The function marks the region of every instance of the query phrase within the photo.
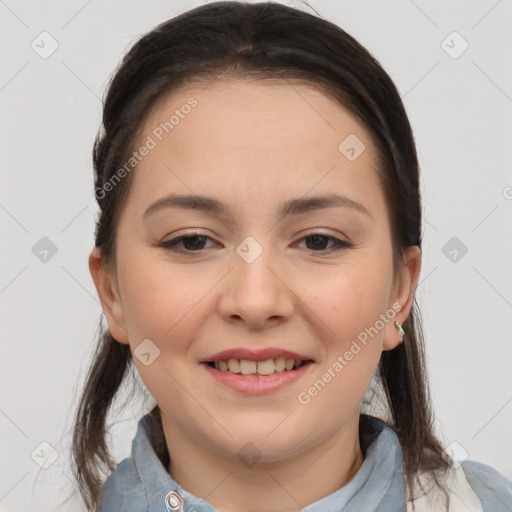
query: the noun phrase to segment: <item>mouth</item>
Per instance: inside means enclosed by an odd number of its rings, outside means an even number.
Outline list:
[[[261,360],[239,359],[232,358],[213,361],[202,361],[201,365],[213,379],[224,387],[244,395],[264,395],[277,392],[283,388],[291,385],[308,374],[315,361],[311,359],[294,359],[282,357]]]
[[[315,361],[311,359],[303,360],[298,360],[290,358],[281,357],[277,358],[271,358],[260,361],[245,359],[235,359],[233,358],[224,360],[208,361],[203,363],[218,371],[241,376],[260,376],[262,377],[290,372],[311,364]]]

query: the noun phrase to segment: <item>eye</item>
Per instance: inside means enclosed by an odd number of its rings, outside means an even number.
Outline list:
[[[301,239],[301,241],[306,240],[310,240],[312,243],[305,245],[309,245],[308,249],[312,250],[315,252],[329,252],[338,251],[342,249],[351,247],[353,245],[348,242],[339,239],[332,236],[321,233],[310,233]],[[326,242],[332,241],[335,245],[328,249],[325,247]]]
[[[198,252],[204,249],[204,242],[208,239],[212,240],[209,236],[203,235],[192,233],[194,234],[180,236],[170,240],[161,243],[160,246],[168,250],[180,253],[194,252]],[[183,247],[186,249],[177,248],[180,243],[183,243]]]
[[[183,235],[161,243],[160,246],[167,250],[179,253],[198,253],[206,249],[204,247],[206,240],[213,240],[211,237],[195,233],[187,235]],[[351,247],[352,244],[329,235],[314,232],[304,237],[299,241],[310,241],[313,243],[306,244],[308,249],[314,252],[332,252]],[[324,246],[330,242],[335,244],[328,249]]]

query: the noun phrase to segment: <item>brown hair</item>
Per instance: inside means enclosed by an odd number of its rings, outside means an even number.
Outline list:
[[[133,173],[129,173],[107,193],[105,185],[131,155],[138,130],[158,101],[179,88],[198,80],[212,81],[225,78],[270,79],[290,80],[316,86],[350,110],[369,131],[378,153],[380,164],[377,172],[385,197],[391,223],[394,271],[401,267],[403,250],[412,245],[421,246],[421,205],[418,162],[412,131],[400,97],[391,79],[372,55],[340,27],[317,16],[273,2],[249,4],[231,1],[210,3],[184,13],[161,24],[139,39],[126,54],[111,81],[104,101],[102,130],[97,136],[93,151],[96,197],[100,211],[96,227],[95,242],[109,268],[115,270],[116,226],[128,193]],[[381,397],[390,414],[389,424],[395,431],[402,447],[404,470],[410,490],[417,470],[431,471],[435,481],[444,490],[433,471],[450,467],[434,431],[419,310],[415,300],[410,314],[404,323],[407,341],[391,351],[383,351],[376,374],[383,393]],[[118,343],[107,330],[101,333],[74,419],[72,447],[73,471],[81,495],[90,511],[97,505],[102,485],[101,468],[112,471],[115,467],[106,444],[106,418],[119,391],[134,367],[129,345]],[[155,449],[166,467],[169,460],[161,423],[159,409],[157,405],[152,411],[151,435]]]

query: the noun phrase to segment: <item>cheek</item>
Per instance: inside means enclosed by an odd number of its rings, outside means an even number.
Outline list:
[[[338,409],[325,409],[324,414],[338,414],[340,404],[358,404],[357,400],[364,394],[372,378],[380,358],[385,327],[391,320],[382,321],[381,316],[387,309],[389,290],[389,283],[381,278],[383,270],[376,264],[372,267],[368,265],[359,265],[344,269],[337,278],[331,279],[328,286],[324,289],[324,293],[311,295],[315,303],[310,307],[317,317],[316,323],[323,332],[323,356],[322,366],[315,377],[320,380],[310,383],[316,389],[310,389],[312,395],[318,394],[317,403],[323,403],[322,408],[328,403]]]
[[[179,349],[179,340],[193,334],[190,330],[193,325],[201,325],[196,319],[201,310],[201,303],[216,280],[212,277],[197,279],[189,269],[170,272],[171,268],[168,262],[163,262],[156,259],[148,261],[141,257],[134,257],[119,266],[120,279],[123,283],[124,315],[130,337],[130,344],[134,347],[144,339],[148,338],[163,349],[163,344],[168,340],[173,340],[173,349]]]
[[[378,298],[380,291],[374,289],[370,301],[363,287],[353,289],[345,283],[346,287],[339,286],[340,297],[330,296],[333,302],[322,307],[323,314],[318,310],[321,321],[316,321],[317,325],[326,324],[330,329],[323,329],[323,352],[320,364],[313,377],[305,385],[297,399],[306,408],[308,416],[313,423],[320,415],[326,424],[338,424],[347,420],[351,414],[359,410],[361,400],[369,386],[378,364],[382,351],[383,329],[374,330],[375,324],[383,310],[382,307],[383,301]]]
[[[339,274],[331,276],[321,294],[315,293],[316,311],[329,327],[330,338],[346,344],[347,340],[356,339],[361,332],[375,324],[380,314],[385,312],[389,300],[390,284],[383,276],[386,270],[374,262],[361,262],[356,265],[340,268]]]
[[[123,281],[125,321],[129,331],[129,340],[133,354],[133,361],[146,387],[158,403],[165,404],[169,396],[180,397],[178,401],[187,401],[187,395],[180,384],[187,381],[187,369],[184,364],[192,342],[197,336],[211,307],[208,298],[208,292],[218,279],[193,276],[191,270],[177,271],[170,272],[170,263],[154,260],[150,262],[131,257],[126,263],[122,278],[123,266],[119,266],[120,277]],[[137,354],[150,351],[151,362],[147,366]],[[143,345],[138,349],[143,340],[150,340],[152,344]]]

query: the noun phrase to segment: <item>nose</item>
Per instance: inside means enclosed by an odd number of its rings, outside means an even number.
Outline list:
[[[296,296],[291,288],[283,268],[279,263],[278,258],[273,256],[270,250],[263,250],[259,256],[252,261],[241,256],[237,253],[233,255],[233,267],[224,281],[222,293],[219,303],[219,312],[224,319],[231,322],[244,322],[247,328],[254,329],[260,329],[268,325],[290,318],[293,313]]]

